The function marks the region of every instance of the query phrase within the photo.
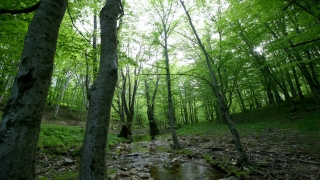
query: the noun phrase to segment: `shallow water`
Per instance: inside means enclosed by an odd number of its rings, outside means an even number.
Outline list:
[[[142,167],[146,164],[152,164],[150,170],[150,175],[156,180],[207,180],[216,180],[224,177],[225,174],[213,168],[200,165],[196,163],[191,162],[187,162],[175,164],[171,165],[169,162],[173,159],[169,155],[165,153],[165,149],[160,146],[157,146],[151,150],[149,145],[152,138],[148,135],[134,135],[133,138],[133,145],[131,148],[131,152],[132,156],[126,157],[127,161],[126,162],[128,166],[133,165],[137,167]],[[148,157],[142,157],[147,156]]]
[[[186,162],[181,164],[175,165],[172,166],[172,169],[166,169],[163,165],[159,164],[155,166],[152,167],[150,172],[151,176],[152,177],[156,180],[207,180],[217,180],[224,177],[224,174],[219,171],[212,168],[205,167],[191,162]]]

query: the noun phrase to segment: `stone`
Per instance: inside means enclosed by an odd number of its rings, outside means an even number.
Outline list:
[[[219,179],[220,180],[237,180],[237,178],[233,176],[230,176],[230,177]]]
[[[120,172],[118,173],[117,173],[115,178],[113,179],[116,180],[131,180],[131,179],[130,175],[125,172]]]
[[[173,164],[179,164],[180,161],[179,158],[173,158],[170,163]]]
[[[139,173],[139,177],[143,179],[146,179],[150,177],[150,174],[148,173]]]
[[[173,169],[173,166],[170,164],[163,164],[163,166],[164,168],[169,170]]]
[[[142,171],[147,172],[151,171],[150,170],[149,168],[143,168]]]
[[[130,153],[126,151],[122,151],[120,154],[122,155],[120,156],[126,156]]]
[[[128,173],[131,175],[136,175],[137,174],[137,170],[134,168],[132,168]]]
[[[115,179],[116,175],[116,173],[114,173],[107,176],[109,177],[107,178],[111,179]]]
[[[76,163],[71,159],[69,158],[64,158],[63,161],[63,165],[68,165]]]
[[[117,175],[120,177],[131,177],[129,173],[127,172],[121,172]]]
[[[123,171],[127,171],[129,169],[126,167],[120,167],[119,169]]]

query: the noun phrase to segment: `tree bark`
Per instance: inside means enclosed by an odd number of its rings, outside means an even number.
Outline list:
[[[118,76],[117,37],[117,18],[121,11],[119,7],[119,0],[107,0],[105,5],[100,12],[101,36],[100,68],[96,79],[90,88],[89,99],[89,105],[88,118],[85,135],[82,154],[81,158],[79,179],[87,180],[106,179],[106,150],[108,133],[110,114],[111,106],[114,92]]]
[[[158,128],[158,126],[155,120],[154,113],[154,107],[155,99],[159,82],[159,75],[157,75],[155,86],[154,90],[153,91],[152,97],[150,97],[149,90],[150,90],[148,85],[147,83],[147,79],[145,79],[145,84],[146,96],[147,110],[148,122],[149,120],[150,135],[153,139],[155,136],[160,134],[160,132]]]
[[[122,95],[122,104],[124,111],[126,115],[126,122],[121,126],[121,130],[119,136],[127,139],[131,141],[133,140],[132,137],[132,128],[133,120],[135,112],[135,107],[136,95],[139,83],[136,75],[140,73],[141,66],[134,69],[134,75],[135,75],[133,84],[132,86],[129,66],[127,64],[126,69],[126,75],[124,75],[123,71],[121,71],[123,80]],[[128,81],[128,92],[126,89],[126,85]],[[127,99],[126,97],[126,93],[128,97]]]
[[[33,19],[30,24],[25,40],[18,73],[15,78],[10,97],[3,115],[2,121],[0,125],[0,179],[35,179],[36,167],[36,151],[43,111],[46,100],[51,79],[58,35],[60,25],[67,6],[67,0],[42,0],[40,5]]]
[[[173,141],[172,148],[180,148],[180,146],[175,130],[174,111],[173,103],[172,98],[171,81],[169,63],[168,44],[167,45],[168,37],[166,25],[164,22],[162,22],[164,35],[164,40],[165,44],[164,45],[164,50],[166,66],[165,71],[166,69],[167,92],[168,90],[168,109],[169,121],[171,129],[172,137]]]
[[[229,127],[230,130],[233,137],[234,144],[238,154],[238,162],[243,166],[247,166],[249,163],[248,158],[245,151],[243,150],[238,132],[233,122],[229,113],[227,105],[223,96],[219,91],[218,85],[217,78],[214,72],[213,71],[209,56],[206,51],[204,46],[199,37],[193,24],[190,16],[182,0],[179,1],[182,5],[184,9],[188,19],[190,25],[193,31],[199,45],[201,49],[205,56],[206,60],[207,66],[209,70],[212,82],[212,87],[214,92],[218,99],[220,111],[222,119],[226,122]]]

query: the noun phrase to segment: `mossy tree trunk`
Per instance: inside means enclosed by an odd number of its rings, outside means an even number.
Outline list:
[[[19,70],[15,78],[12,89],[10,98],[5,109],[0,126],[0,179],[35,179],[36,171],[36,151],[43,111],[47,96],[51,79],[58,36],[59,28],[67,6],[67,0],[42,0],[31,22],[26,36],[19,66]]]
[[[100,13],[101,37],[100,68],[96,79],[90,88],[89,95],[89,104],[88,117],[80,165],[80,170],[79,179],[87,180],[106,179],[106,152],[110,115],[112,100],[118,76],[118,66],[117,43],[117,22],[118,16],[121,12],[120,4],[119,0],[107,0],[105,5],[102,9]]]
[[[159,135],[160,133],[159,129],[154,116],[154,111],[155,105],[154,107],[155,101],[155,99],[158,88],[159,80],[159,75],[157,75],[156,80],[155,87],[153,91],[151,98],[149,93],[150,89],[148,83],[147,84],[147,79],[145,79],[145,86],[147,109],[147,113],[149,124],[150,131],[150,135],[153,139],[156,135]],[[158,69],[157,72],[158,74]]]

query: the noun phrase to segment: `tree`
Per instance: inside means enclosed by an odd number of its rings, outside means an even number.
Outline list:
[[[126,73],[123,72],[123,69],[121,69],[121,73],[123,84],[122,82],[121,99],[121,105],[124,110],[124,112],[126,116],[126,120],[121,127],[121,130],[119,136],[130,140],[130,141],[134,140],[132,138],[132,126],[135,113],[135,104],[138,87],[139,86],[138,75],[139,74],[141,69],[141,65],[136,65],[136,66],[133,71],[134,76],[132,80],[129,64],[127,64],[125,68],[126,69]],[[128,89],[127,91],[127,87],[128,85]],[[133,84],[132,82],[133,79]]]
[[[187,16],[187,18],[193,31],[199,45],[205,57],[207,66],[209,69],[210,74],[211,78],[213,91],[214,93],[217,97],[219,102],[219,106],[222,118],[227,124],[228,125],[232,135],[236,150],[237,150],[238,154],[238,161],[241,165],[245,165],[245,166],[249,164],[247,155],[243,149],[241,144],[239,135],[237,130],[233,122],[229,113],[225,99],[219,91],[217,78],[212,68],[212,64],[210,60],[210,58],[198,35],[196,30],[193,24],[190,16],[182,0],[180,0],[180,2],[184,9]]]
[[[102,9],[100,13],[101,36],[100,67],[97,77],[90,89],[89,94],[89,105],[88,116],[85,134],[80,165],[80,172],[79,179],[87,180],[96,179],[106,179],[106,149],[111,108],[115,87],[117,82],[118,74],[117,37],[117,22],[119,14],[123,14],[121,1],[117,0],[107,0],[105,5]]]
[[[159,17],[161,22],[158,24],[156,24],[158,30],[161,35],[163,42],[162,41],[161,45],[163,48],[165,60],[165,65],[167,86],[168,100],[168,117],[170,124],[172,136],[173,141],[172,148],[178,148],[180,147],[178,139],[175,131],[174,110],[172,96],[171,82],[169,60],[169,54],[168,39],[170,34],[173,30],[178,24],[177,22],[172,20],[174,15],[176,11],[176,5],[173,1],[167,0],[169,1],[153,1],[152,4],[154,8],[154,9]],[[167,6],[164,4],[167,3]]]
[[[158,67],[156,70],[156,82],[155,82],[153,91],[151,91],[152,93],[151,97],[149,91],[151,90],[147,81],[148,79],[147,77],[144,82],[145,86],[145,95],[147,106],[147,115],[149,123],[150,131],[150,135],[153,139],[156,135],[159,135],[160,134],[157,123],[156,124],[155,113],[155,100],[158,89],[159,79],[160,79],[158,73]]]
[[[67,0],[43,0],[38,3],[38,8],[30,25],[25,40],[18,73],[15,78],[10,97],[5,110],[3,116],[0,126],[0,157],[1,161],[0,168],[0,179],[35,179],[36,167],[36,152],[43,110],[46,100],[51,79],[52,71],[58,36],[59,28],[67,6]]]

